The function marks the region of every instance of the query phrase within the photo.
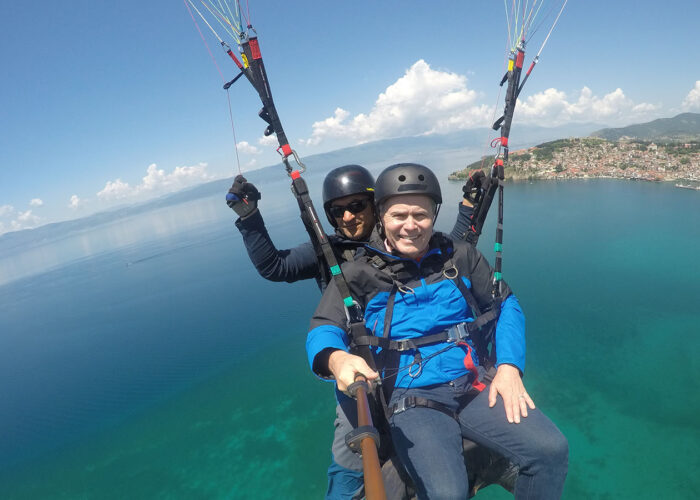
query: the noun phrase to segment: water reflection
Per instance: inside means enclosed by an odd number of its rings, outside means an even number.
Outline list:
[[[0,260],[0,285],[25,277],[37,274],[109,251],[118,250],[135,245],[174,237],[180,234],[209,227],[214,224],[219,224],[226,219],[232,219],[231,214],[223,205],[219,197],[208,197],[160,208],[125,217],[115,215],[115,219],[95,223],[93,219],[87,218],[82,225],[74,226],[66,232],[46,237],[46,231],[41,228],[34,230],[35,236],[16,248],[2,248],[4,240],[0,240],[1,255]]]

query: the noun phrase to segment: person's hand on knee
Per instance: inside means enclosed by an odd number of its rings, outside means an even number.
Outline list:
[[[528,407],[535,410],[535,404],[526,391],[520,375],[519,369],[513,365],[505,364],[501,364],[498,368],[497,372],[489,388],[489,407],[495,407],[497,400],[499,394],[503,400],[507,420],[511,423],[520,423],[520,417],[527,417],[527,413]]]

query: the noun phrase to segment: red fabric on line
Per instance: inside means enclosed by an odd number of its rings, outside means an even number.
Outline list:
[[[261,54],[258,42],[256,38],[252,38],[249,43],[250,45],[251,53],[254,60],[261,59]]]

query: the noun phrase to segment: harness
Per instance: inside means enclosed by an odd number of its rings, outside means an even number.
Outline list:
[[[377,255],[371,257],[371,266],[391,278],[392,284],[385,309],[382,337],[367,334],[366,327],[360,335],[351,335],[352,347],[381,349],[378,355],[378,364],[385,374],[383,381],[399,372],[400,354],[413,350],[414,360],[408,367],[409,376],[416,377],[420,375],[423,365],[429,358],[422,358],[420,347],[442,343],[448,344],[445,348],[430,355],[431,357],[458,346],[465,349],[464,367],[474,376],[470,390],[475,396],[487,386],[479,378],[479,374],[472,360],[472,346],[475,346],[477,356],[487,370],[487,376],[483,378],[488,384],[495,374],[494,359],[495,349],[489,349],[489,344],[493,344],[495,325],[500,313],[501,297],[495,297],[490,307],[482,312],[473,294],[459,275],[459,271],[454,262],[453,249],[446,238],[441,236],[440,251],[442,256],[449,256],[443,261],[442,272],[444,277],[453,281],[471,310],[474,317],[473,321],[456,324],[441,332],[416,338],[391,339],[391,325],[395,300],[397,292],[414,293],[411,288],[402,283],[386,261]],[[381,398],[383,410],[387,420],[396,414],[413,407],[425,407],[438,410],[456,419],[456,413],[441,403],[424,398],[412,396],[403,399],[391,407],[386,403],[391,400],[394,384],[382,384]]]

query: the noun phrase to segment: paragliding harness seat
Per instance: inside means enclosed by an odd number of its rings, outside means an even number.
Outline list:
[[[440,251],[443,256],[448,256],[443,263],[442,274],[456,285],[472,312],[475,320],[457,324],[442,332],[418,338],[391,340],[390,333],[396,292],[412,293],[412,289],[401,283],[383,259],[376,255],[371,258],[371,266],[390,277],[393,283],[387,302],[384,320],[383,337],[368,335],[364,324],[350,324],[351,352],[361,350],[365,352],[371,348],[381,348],[373,367],[384,373],[384,381],[393,374],[397,374],[400,354],[413,350],[414,360],[408,369],[410,376],[417,377],[422,369],[422,363],[428,360],[421,357],[420,347],[446,342],[452,345],[447,348],[460,347],[465,349],[465,368],[473,374],[473,382],[463,403],[464,407],[491,382],[496,372],[493,353],[495,353],[494,334],[496,323],[500,313],[501,297],[495,297],[487,310],[482,311],[472,293],[461,278],[451,255],[452,248],[448,239],[440,234]],[[381,444],[380,454],[392,470],[385,474],[385,480],[395,484],[410,483],[407,473],[389,458],[394,454],[390,443],[389,422],[392,416],[412,408],[421,407],[439,411],[458,421],[458,412],[439,402],[427,398],[412,396],[404,397],[392,406],[388,406],[393,390],[393,383],[383,383],[373,399],[374,421],[383,439],[374,438]],[[497,483],[512,492],[517,470],[507,459],[488,450],[465,438],[463,442],[464,459],[470,463],[468,470],[471,496],[484,486]],[[472,345],[487,372],[481,378],[472,361]],[[358,429],[346,435],[346,442],[353,451],[357,451]]]

